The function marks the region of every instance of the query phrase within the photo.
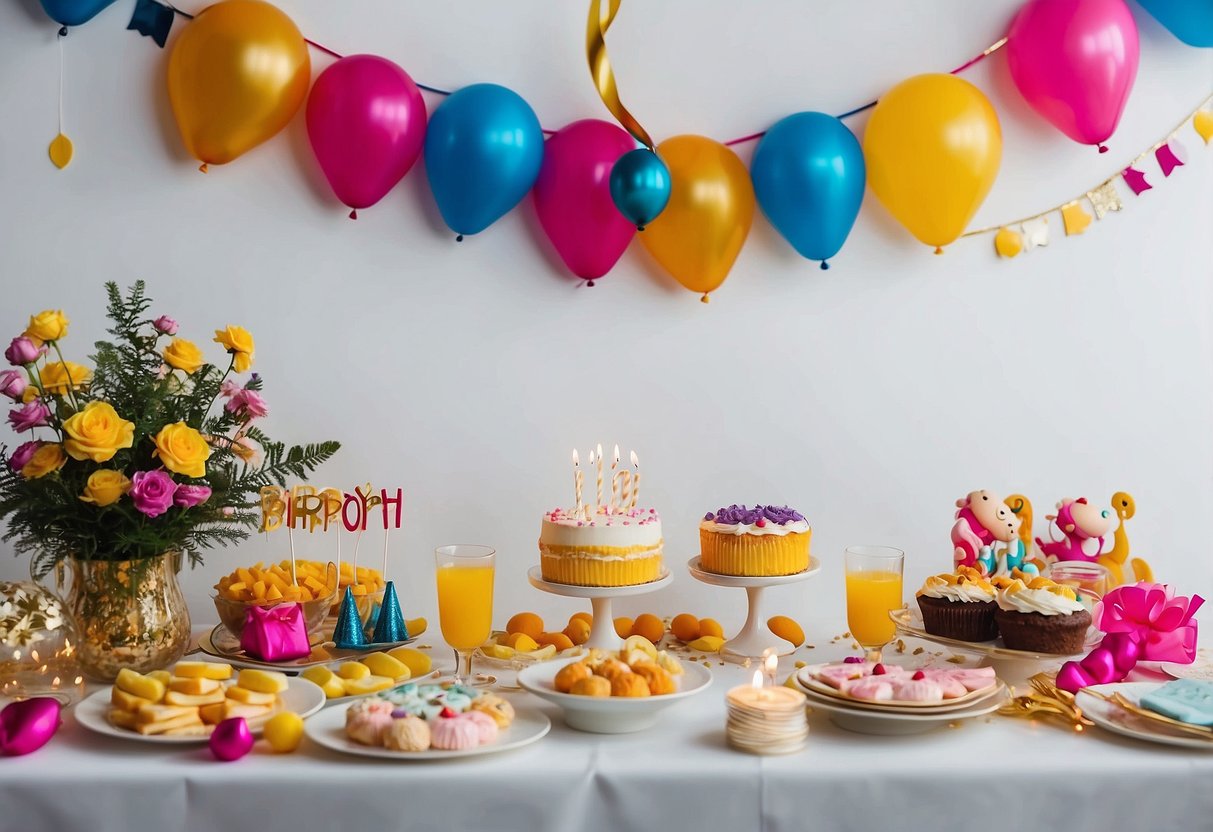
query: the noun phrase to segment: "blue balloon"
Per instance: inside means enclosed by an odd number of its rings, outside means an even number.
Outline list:
[[[822,261],[821,268],[828,268],[827,260],[840,250],[854,224],[863,199],[866,172],[862,149],[854,134],[835,117],[816,112],[802,112],[785,117],[769,129],[756,148],[751,165],[751,174],[757,200],[767,218],[785,239],[804,257]]]
[[[1139,4],[1181,41],[1194,47],[1213,47],[1213,0],[1138,0]]]
[[[82,25],[108,6],[112,4],[115,0],[41,0],[41,4],[47,15],[64,26],[75,26]]]
[[[512,90],[494,84],[477,84],[459,89],[444,100],[430,118],[424,146],[424,157],[429,182],[444,222],[460,236],[481,232],[514,207],[530,190],[539,173],[543,157],[544,137],[540,123],[530,106]]]
[[[647,148],[638,148],[627,153],[618,159],[612,169],[609,181],[610,192],[617,209],[641,231],[666,208],[671,192],[671,179],[668,167],[655,153]]]

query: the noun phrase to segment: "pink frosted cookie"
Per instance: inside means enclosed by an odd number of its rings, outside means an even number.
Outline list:
[[[385,700],[374,698],[358,700],[346,710],[346,734],[354,741],[365,745],[378,746],[382,744],[384,734],[393,722],[392,713],[395,706]]]
[[[926,679],[933,681],[944,687],[945,698],[956,698],[970,692],[987,689],[995,685],[997,681],[995,672],[993,668],[931,668],[922,671]]]
[[[494,742],[497,738],[499,731],[497,723],[487,714],[480,711],[468,711],[463,714],[462,718],[469,721],[476,725],[479,733],[479,744],[483,745]]]
[[[877,664],[872,662],[846,662],[826,665],[814,671],[813,678],[824,683],[841,690],[845,682],[859,679],[873,675]],[[907,674],[906,670],[896,665],[884,664],[882,668],[884,673],[875,675],[883,675],[891,678]]]
[[[441,716],[431,721],[431,742],[433,748],[444,750],[463,750],[473,748],[480,744],[480,729],[475,721],[467,718],[467,714],[452,716]]]
[[[908,679],[899,681],[895,685],[892,698],[901,701],[921,703],[941,702],[944,697],[941,687],[936,683],[925,679],[919,680]]]
[[[888,701],[894,698],[894,685],[884,677],[878,676],[870,676],[865,678],[845,682],[841,690],[845,694],[854,698],[871,701]]]

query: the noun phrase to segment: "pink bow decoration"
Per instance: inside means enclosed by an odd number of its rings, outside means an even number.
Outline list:
[[[269,662],[275,662],[306,657],[311,651],[301,603],[290,603],[269,607],[251,606],[247,608],[241,640],[241,647],[250,657]]]
[[[1093,613],[1095,626],[1107,634],[1098,646],[1079,662],[1066,662],[1059,671],[1056,682],[1059,688],[1073,693],[1083,687],[1120,681],[1141,661],[1167,661],[1186,664],[1195,660],[1197,645],[1197,622],[1192,618],[1205,601],[1199,596],[1177,596],[1169,585],[1140,582],[1111,590],[1096,606]]]

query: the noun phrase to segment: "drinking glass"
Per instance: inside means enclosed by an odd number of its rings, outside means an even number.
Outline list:
[[[880,662],[882,649],[895,635],[895,626],[888,613],[902,607],[902,581],[904,562],[904,551],[884,546],[852,546],[845,549],[845,572],[848,626],[855,641],[866,649],[868,661]]]
[[[438,547],[435,551],[436,575],[440,624],[444,640],[454,649],[456,660],[455,681],[463,685],[471,681],[473,651],[491,636],[495,550],[488,546],[458,544]]]
[[[1081,602],[1089,609],[1110,589],[1110,571],[1098,562],[1078,561],[1058,561],[1050,567],[1048,577],[1056,583],[1069,586],[1075,590]]]

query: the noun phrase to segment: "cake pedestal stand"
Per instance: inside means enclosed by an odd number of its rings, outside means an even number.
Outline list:
[[[705,571],[700,568],[700,557],[696,556],[686,564],[692,576],[697,580],[713,586],[744,588],[747,594],[749,607],[746,621],[739,633],[725,642],[720,651],[721,656],[738,662],[761,657],[766,649],[775,649],[780,656],[788,655],[796,650],[789,643],[770,632],[767,628],[763,602],[763,590],[769,587],[794,583],[806,580],[821,570],[820,561],[811,557],[807,570],[792,575],[761,577],[744,577],[723,575]]]
[[[593,623],[588,641],[582,646],[617,652],[624,643],[615,632],[612,611],[612,599],[649,593],[667,586],[673,579],[667,570],[658,580],[642,584],[617,587],[597,587],[566,584],[544,581],[540,566],[534,566],[527,573],[529,582],[536,588],[549,593],[565,597],[591,599]]]

